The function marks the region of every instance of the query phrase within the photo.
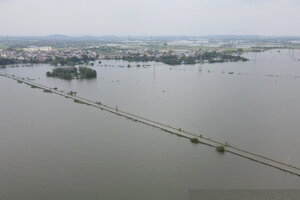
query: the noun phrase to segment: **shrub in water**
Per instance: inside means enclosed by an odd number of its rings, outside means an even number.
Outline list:
[[[200,142],[198,138],[191,138],[190,140],[191,142],[196,144]]]

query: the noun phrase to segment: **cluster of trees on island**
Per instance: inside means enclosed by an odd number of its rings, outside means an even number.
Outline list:
[[[77,78],[83,79],[84,78],[93,78],[97,77],[97,71],[93,69],[85,67],[81,67],[77,68],[77,67],[72,66],[70,67],[61,67],[55,68],[51,71],[53,72],[46,72],[46,76],[49,77],[55,77],[63,79],[69,80]]]
[[[236,62],[240,61],[245,62],[249,60],[239,55],[233,55],[228,53],[224,53],[213,51],[211,52],[204,52],[204,53],[193,56],[186,56],[178,57],[180,56],[166,54],[159,57],[153,57],[141,56],[138,54],[133,54],[127,55],[122,57],[122,59],[130,62],[147,62],[151,61],[160,62],[170,65],[191,64],[195,64],[201,62],[215,63],[232,62]]]
[[[11,64],[15,64],[15,60],[11,59],[5,58],[0,57],[0,66],[10,65]]]

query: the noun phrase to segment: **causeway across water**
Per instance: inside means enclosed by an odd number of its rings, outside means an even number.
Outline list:
[[[116,107],[115,108],[96,102],[73,95],[68,94],[63,91],[60,91],[56,89],[47,87],[31,81],[21,78],[0,73],[0,77],[1,76],[8,78],[42,89],[50,91],[53,93],[72,99],[75,101],[107,111],[127,118],[133,121],[142,123],[146,125],[151,126],[176,135],[189,139],[193,138],[197,138],[201,143],[215,148],[221,145],[225,145],[225,151],[254,161],[271,167],[279,169],[283,171],[288,172],[295,175],[300,176],[300,168],[283,162],[272,159],[268,157],[251,152],[229,145],[220,142],[206,137],[202,135],[186,131],[180,128],[178,128],[158,122],[127,112],[121,110]]]

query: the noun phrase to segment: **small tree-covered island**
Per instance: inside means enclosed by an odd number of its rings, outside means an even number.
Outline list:
[[[191,55],[180,55],[180,56],[172,53],[172,52],[167,53],[163,53],[163,54],[159,56],[142,54],[138,53],[131,53],[124,55],[123,56],[119,58],[130,62],[147,62],[151,61],[160,62],[169,65],[193,64],[205,62],[210,63],[216,63],[233,62],[237,62],[241,61],[244,62],[248,61],[248,59],[244,57],[240,56],[240,54],[234,55],[236,54],[225,52],[219,52],[214,51],[210,52],[196,52],[195,54]]]
[[[57,67],[59,68],[54,68],[51,73],[50,71],[46,72],[46,76],[49,77],[55,77],[68,80],[75,79],[95,78],[97,77],[97,73],[96,70],[90,68],[84,67],[78,67],[80,68],[74,67]]]

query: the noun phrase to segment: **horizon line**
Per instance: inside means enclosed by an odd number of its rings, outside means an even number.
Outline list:
[[[157,35],[134,35],[128,34],[128,35],[108,34],[100,35],[84,34],[80,35],[70,34],[48,34],[46,35],[0,35],[0,37],[56,37],[54,36],[61,37],[68,37],[72,38],[81,37],[127,37],[212,37],[221,36],[242,37],[268,37],[300,37],[300,35],[273,35],[255,34],[217,34],[197,35],[180,34],[176,35],[163,35],[165,34]]]

